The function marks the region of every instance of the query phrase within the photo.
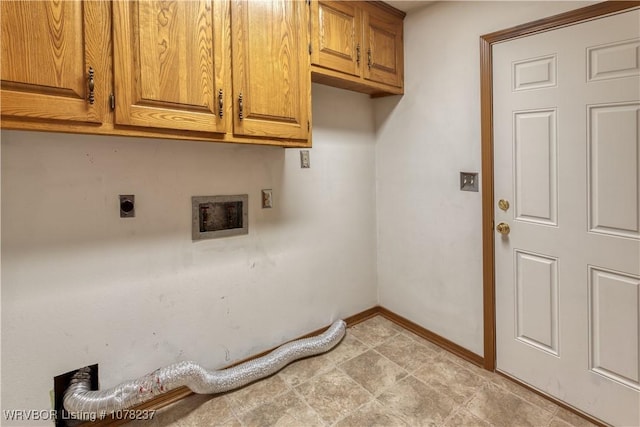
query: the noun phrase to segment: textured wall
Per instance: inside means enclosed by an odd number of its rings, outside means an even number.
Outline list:
[[[90,364],[99,363],[101,387],[108,387],[178,360],[193,360],[211,368],[220,367],[370,307],[376,304],[375,161],[373,105],[367,96],[314,85],[314,124],[311,169],[300,169],[299,150],[163,140],[2,131],[2,409],[48,409],[53,376]],[[191,242],[191,196],[249,193],[249,235],[217,240]],[[119,219],[118,194],[136,194],[136,219]],[[264,210],[259,205],[261,188],[273,188],[275,208]]]
[[[459,192],[459,171],[480,171],[479,40],[480,35],[587,5],[581,2],[445,2],[436,3],[410,13],[405,20],[405,96],[376,100],[378,241],[378,280],[380,304],[478,354],[483,355],[482,311],[481,193]]]

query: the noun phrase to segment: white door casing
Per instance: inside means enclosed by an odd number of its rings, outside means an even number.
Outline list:
[[[636,10],[493,45],[493,103],[495,223],[509,223],[510,235],[495,234],[496,335],[496,368],[613,425],[640,425],[640,151],[640,12]],[[497,206],[500,198],[511,202],[506,212]]]

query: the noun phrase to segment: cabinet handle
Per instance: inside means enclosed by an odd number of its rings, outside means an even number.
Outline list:
[[[89,67],[88,74],[88,90],[89,88],[88,100],[89,104],[93,105],[95,102],[95,95],[94,90],[95,86],[94,79],[94,71],[92,67]]]
[[[356,58],[357,66],[360,66],[361,56],[361,48],[359,42],[356,47]]]
[[[243,112],[243,96],[241,92],[239,95],[238,103],[239,111],[239,118],[241,121],[244,117]]]
[[[223,100],[223,91],[221,88],[218,93],[218,105],[219,111],[218,113],[220,118],[222,119],[223,117],[224,112],[223,109],[224,105]]]
[[[371,69],[372,63],[371,48],[368,48],[367,55],[368,53],[368,68]]]

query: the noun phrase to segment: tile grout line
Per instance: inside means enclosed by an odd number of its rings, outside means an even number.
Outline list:
[[[474,377],[478,378],[480,382],[480,386],[469,396],[459,403],[452,398],[450,398],[454,403],[454,408],[448,416],[443,421],[443,422],[451,417],[462,409],[467,409],[466,405],[473,399],[480,389],[484,386],[486,382],[485,378],[481,377],[465,367],[457,364],[447,358],[445,354],[441,351],[433,351],[433,355],[430,355],[429,360],[422,363],[416,368],[408,374],[409,375],[432,390],[440,393],[437,389],[415,375],[420,370],[431,362],[438,360],[451,363],[455,365],[459,368],[467,372]],[[488,423],[488,421],[478,416],[478,418]],[[427,349],[430,350],[427,346],[422,346]],[[418,341],[417,345],[421,345]]]
[[[383,408],[395,415],[401,420],[409,425],[411,424],[408,419],[401,413],[392,408],[388,407],[378,400],[379,396],[396,385],[400,382],[412,377],[417,380],[409,371],[381,353],[376,348],[386,343],[399,335],[406,335],[402,333],[405,329],[401,327],[398,327],[399,329],[394,328],[395,333],[377,344],[371,345],[360,339],[368,348],[368,350],[361,354],[350,359],[352,360],[368,351],[372,351],[401,369],[406,375],[380,390],[380,392],[376,395],[371,392],[364,387],[339,366],[347,361],[342,362],[336,365],[337,368],[351,379],[368,393],[369,393],[372,398],[336,421],[332,426],[333,427],[338,423],[356,412],[361,408],[370,403],[377,403],[381,404]],[[412,337],[407,337],[419,345],[428,350],[428,347],[417,341],[412,339]],[[354,334],[356,339],[358,339],[357,335]],[[436,390],[431,387],[428,387],[432,390]],[[419,369],[423,364],[415,369]],[[388,319],[383,319],[388,321]]]
[[[232,402],[228,402],[232,412],[240,422],[243,426],[242,416],[247,414],[267,404],[273,402],[277,398],[282,396],[291,390],[291,389],[284,379],[280,378],[285,386],[285,390],[281,392],[274,395],[270,395],[268,399],[263,402],[261,402],[256,405],[245,410],[241,410],[235,406]],[[254,382],[243,387],[239,389],[231,391],[229,394],[230,395],[238,391],[242,390],[246,387],[250,387],[255,384],[266,379],[276,377],[280,373],[275,373],[268,377]]]
[[[549,427],[549,426],[553,420],[558,409],[557,404],[553,412],[549,411],[546,409],[534,403],[504,387],[490,380],[487,380],[484,385],[475,392],[473,397],[475,398],[477,393],[481,392],[481,389],[491,385],[495,386],[519,400],[532,406],[538,410],[545,412],[551,415],[547,424],[545,424],[545,427]],[[466,409],[478,418],[490,424],[492,424],[489,421],[479,416],[470,410],[468,406],[471,402],[472,399],[469,399],[464,405]]]
[[[554,404],[554,408],[553,413],[545,408],[522,396],[514,392],[508,388],[490,380],[489,381],[493,384],[521,400],[543,411],[548,412],[552,414],[552,418],[557,413],[559,406]],[[519,387],[528,392],[533,393],[526,389],[516,384],[518,388]]]
[[[471,414],[477,418],[485,422],[490,425],[494,425],[490,421],[472,411],[469,407],[471,403],[477,396],[488,384],[486,379],[481,377],[481,384],[467,400],[460,405],[460,408],[467,410]]]
[[[375,349],[378,347],[372,349],[375,351],[383,357],[399,366],[403,369],[408,372],[409,375],[412,375],[418,370],[428,363],[428,361],[426,361],[418,365],[415,369],[411,370],[411,371],[404,367],[399,365],[388,357],[382,353]],[[432,359],[438,356],[440,354],[436,353],[433,358],[430,355],[429,358]],[[422,346],[421,344],[416,342],[417,345],[420,345],[426,349],[429,350],[427,346]]]
[[[554,410],[551,411],[529,399],[514,392],[509,388],[502,384],[493,380],[495,378],[502,378],[494,372],[487,371],[484,375],[477,374],[467,366],[469,362],[462,359],[454,354],[445,351],[444,357],[445,357],[485,381],[494,385],[507,392],[539,409],[552,414],[552,420],[558,412],[559,406],[554,404]],[[516,384],[513,384],[523,390],[528,391],[528,390]],[[483,369],[479,367],[474,367],[478,369]]]
[[[293,392],[303,403],[305,405],[315,414],[316,414],[318,418],[322,423],[324,427],[328,426],[328,425],[320,414],[312,407],[311,406],[304,396],[295,388],[292,389]]]
[[[354,338],[366,346],[366,350],[362,352],[357,355],[345,360],[335,364],[335,368],[341,372],[357,384],[361,388],[370,395],[370,399],[366,402],[360,405],[343,416],[337,419],[334,423],[330,424],[331,427],[335,427],[338,423],[357,412],[361,408],[368,404],[377,400],[375,395],[365,388],[353,378],[345,371],[339,366],[341,365],[355,359],[363,354],[367,353],[369,351],[373,350],[373,347],[362,340],[352,333],[353,338]]]
[[[346,329],[348,335],[357,344],[354,355],[345,359],[335,358],[328,356],[335,348],[322,355],[312,357],[326,357],[319,368],[309,377],[295,385],[289,383],[282,374],[291,364],[272,376],[278,378],[285,386],[281,392],[272,396],[266,391],[267,400],[245,410],[240,409],[241,405],[234,404],[231,396],[243,388],[219,395],[230,409],[230,416],[217,425],[228,425],[236,422],[243,427],[248,426],[242,418],[266,405],[272,404],[279,398],[290,393],[315,415],[323,427],[334,427],[346,419],[357,414],[367,405],[374,406],[410,425],[409,418],[397,408],[385,405],[378,398],[400,383],[412,379],[420,383],[432,392],[441,394],[453,403],[452,410],[436,424],[440,426],[446,425],[458,415],[464,416],[464,412],[491,426],[495,425],[471,411],[470,406],[483,390],[493,387],[545,413],[549,417],[547,423],[540,423],[540,427],[550,427],[555,419],[574,427],[574,424],[559,417],[560,406],[547,407],[539,405],[540,401],[531,400],[517,393],[520,389],[530,391],[523,387],[509,388],[505,382],[499,381],[500,375],[487,371],[477,371],[479,368],[445,349],[425,345],[424,340],[403,327],[394,323],[379,315]],[[335,369],[367,393],[368,400],[347,412],[332,423],[328,422],[311,405],[300,391],[300,387]],[[377,390],[375,394],[367,389],[357,380],[346,372],[341,366],[361,356],[369,351],[401,370],[403,377]],[[446,363],[451,363],[457,366],[453,370],[460,369],[480,380],[478,386],[465,388],[459,396],[464,398],[465,390],[474,390],[471,394],[459,403],[448,394],[435,387],[449,387],[449,380],[444,383],[438,380],[433,386],[418,378],[415,374],[437,360]],[[403,367],[377,349],[385,344],[394,347],[390,342],[400,336],[406,337],[420,347],[428,351],[428,359],[420,363],[414,368],[410,369]],[[356,327],[378,317],[382,318],[385,322],[372,324],[363,328]],[[374,343],[382,336],[375,332],[393,332],[379,343]],[[365,337],[371,337],[374,345],[356,336],[361,330]],[[167,425],[179,426],[180,418]],[[297,423],[301,420],[289,414]],[[387,321],[396,326],[390,328],[387,324]],[[348,356],[352,353],[348,350],[344,354]],[[358,328],[355,335],[353,328]],[[465,381],[460,384],[470,385]],[[402,346],[398,347],[402,351]]]
[[[336,420],[336,421],[331,424],[329,424],[330,427],[334,427],[340,422],[357,412],[360,409],[368,404],[376,401],[376,397],[372,397],[371,399],[364,403],[360,405],[343,416],[342,416]]]
[[[391,410],[394,414],[399,415],[394,411],[386,407],[377,399],[381,394],[395,385],[400,381],[404,380],[409,375],[407,375],[388,386],[383,388],[377,396],[367,389],[344,370],[340,365],[341,365],[362,355],[369,351],[373,351],[382,357],[388,359],[376,351],[374,347],[368,346],[367,350],[352,358],[344,361],[339,364],[336,364],[336,368],[357,384],[361,388],[370,395],[370,400],[362,404],[334,422],[330,427],[334,427],[341,421],[352,415],[366,405],[372,403],[379,403],[388,410]],[[398,334],[388,338],[387,340],[389,340]],[[406,421],[404,417],[399,417],[404,421]],[[407,372],[404,368],[400,367],[402,369]],[[391,361],[393,363],[397,366],[398,365]]]
[[[228,394],[231,394],[230,393],[226,393],[221,396],[224,400],[227,405],[228,406],[231,413],[231,417],[229,417],[229,419],[233,418],[237,420],[241,427],[245,427],[245,425],[237,414],[233,405],[231,401],[228,397]]]
[[[304,402],[304,404],[314,412],[325,426],[332,426],[349,416],[366,404],[372,401],[371,399],[339,418],[334,423],[329,423],[314,409],[303,395],[299,392],[298,388],[304,384],[318,377],[334,370],[334,369],[339,371],[345,375],[357,385],[370,395],[374,399],[376,398],[359,383],[338,366],[349,361],[350,361],[371,350],[371,347],[352,333],[351,332],[351,337],[364,346],[365,350],[353,356],[339,362],[336,362],[332,360],[327,361],[332,365],[330,369],[324,370],[320,370],[310,377],[306,379],[292,388],[293,392]],[[348,333],[351,328],[348,328],[347,331]]]
[[[337,365],[345,363],[354,359],[372,349],[371,346],[360,339],[351,332],[351,337],[364,346],[365,350],[353,356],[339,362],[336,362],[327,358],[327,360],[332,366],[326,370],[320,369],[310,377],[293,386],[283,379],[285,383],[293,392],[298,398],[302,400],[305,405],[315,413],[324,425],[335,425],[336,423],[349,416],[366,404],[375,400],[375,396],[374,396],[360,384]],[[335,369],[339,371],[353,381],[370,395],[371,399],[341,417],[332,424],[328,424],[326,420],[312,407],[304,396],[299,392],[298,388],[304,384],[322,375],[332,371]],[[347,331],[352,328],[348,328]]]
[[[277,397],[281,396],[288,391],[296,391],[296,388],[309,381],[332,370],[339,364],[332,360],[327,360],[332,367],[325,370],[321,368],[310,377],[305,379],[299,383],[294,385],[290,384],[281,374],[289,367],[296,363],[304,361],[304,359],[301,360],[297,360],[286,366],[281,370],[269,377],[279,377],[282,381],[288,390],[280,393],[254,407],[244,411],[238,412],[234,406],[228,400],[228,403],[231,408],[234,415],[239,416],[248,412],[254,410],[263,405],[272,401]],[[373,348],[355,336],[351,337],[369,349]],[[340,362],[338,363],[344,363],[354,359],[367,351],[367,349],[361,353]],[[333,349],[328,352],[307,358],[311,359],[328,355]],[[232,394],[243,388],[229,392],[228,394]],[[230,400],[226,394],[222,397],[224,397]],[[247,387],[252,385],[250,383]]]

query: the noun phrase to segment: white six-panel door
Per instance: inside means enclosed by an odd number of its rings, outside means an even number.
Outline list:
[[[495,219],[510,226],[509,234],[495,233],[497,368],[592,415],[614,425],[640,426],[640,12],[636,10],[494,45],[493,55]],[[498,206],[500,199],[510,202],[508,208]]]

